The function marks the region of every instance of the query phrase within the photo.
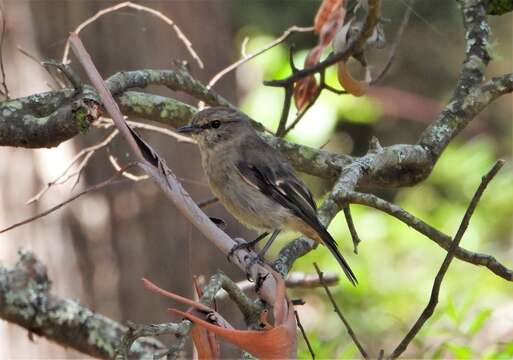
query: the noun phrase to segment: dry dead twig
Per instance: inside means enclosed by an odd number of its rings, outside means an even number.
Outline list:
[[[99,18],[109,13],[117,11],[123,8],[131,8],[140,11],[146,12],[164,21],[164,22],[172,27],[178,37],[186,47],[192,58],[197,62],[199,67],[203,69],[204,64],[192,46],[192,44],[189,40],[176,24],[171,19],[160,12],[149,7],[137,4],[128,1],[126,2],[120,3],[101,10],[78,26],[73,32],[79,34],[85,27],[94,22]],[[69,57],[70,43],[69,38],[65,46],[62,62],[65,64],[70,62]]]
[[[461,240],[469,224],[471,218],[483,193],[488,185],[505,163],[504,160],[499,160],[486,175],[482,177],[482,180],[471,201],[464,215],[458,230],[443,262],[435,278],[432,289],[429,301],[425,308],[413,326],[400,343],[388,358],[393,359],[398,358],[406,349],[411,342],[416,336],[426,322],[433,314],[438,303],[438,299],[442,282],[447,271],[455,255],[455,251],[458,247]]]
[[[120,180],[116,181],[115,179],[119,176],[125,171],[131,167],[137,164],[135,163],[130,163],[122,168],[109,178],[102,182],[92,186],[76,194],[64,201],[58,204],[43,212],[29,218],[14,224],[6,228],[0,230],[0,234],[34,221],[47,215],[57,210],[67,204],[86,194],[103,188],[111,185],[115,185],[123,182],[127,180]]]
[[[93,155],[99,150],[109,145],[119,132],[115,129],[103,140],[96,144],[83,149],[77,154],[73,158],[63,172],[53,180],[49,182],[35,195],[26,202],[27,205],[37,201],[52,187],[56,185],[60,185],[65,183],[74,177],[77,177],[77,183],[82,172]],[[70,169],[82,158],[83,158],[75,171],[69,174]],[[120,170],[120,167],[115,170]]]
[[[328,287],[323,281],[323,274],[316,263],[313,264],[316,270],[320,280],[323,285],[324,289],[334,308],[334,310],[345,326],[349,335],[357,347],[361,354],[364,359],[368,359],[368,355],[356,336],[356,335],[348,322],[342,313]]]
[[[243,64],[247,62],[269,50],[281,43],[285,41],[293,32],[309,32],[313,31],[313,27],[306,27],[292,26],[286,30],[282,35],[271,42],[262,48],[258,50],[251,54],[245,54],[245,47],[249,38],[246,37],[243,41],[241,48],[241,52],[243,57],[225,68],[216,74],[208,83],[207,88],[211,88],[223,77],[230,72],[234,70]]]

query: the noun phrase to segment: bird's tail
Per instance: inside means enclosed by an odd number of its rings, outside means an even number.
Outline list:
[[[351,283],[355,286],[358,282],[355,275],[347,262],[341,254],[339,250],[336,242],[333,238],[323,226],[319,224],[319,227],[317,227],[317,232],[321,239],[324,245],[329,249],[332,254],[336,259],[340,265],[345,274]]]

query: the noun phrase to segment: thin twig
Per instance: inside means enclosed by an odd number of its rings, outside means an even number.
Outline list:
[[[322,88],[319,88],[319,89],[311,100],[307,105],[296,117],[293,121],[285,130],[282,136],[282,137],[286,136],[289,132],[295,128],[295,127],[299,122],[306,114],[309,109],[313,106],[319,97],[322,91]]]
[[[125,122],[133,129],[141,129],[149,131],[155,132],[169,136],[175,139],[179,143],[185,143],[196,144],[196,141],[190,137],[184,136],[174,131],[164,127],[134,121],[126,120],[125,118]],[[104,128],[106,129],[115,126],[114,122],[109,117],[103,117],[95,122],[95,126]]]
[[[434,227],[426,223],[395,204],[391,203],[372,194],[351,191],[344,194],[344,201],[348,201],[353,204],[359,204],[377,209],[386,213],[396,218],[430,239],[446,250],[448,250],[452,242],[452,238]],[[461,247],[456,248],[455,256],[461,260],[476,265],[485,266],[495,274],[508,281],[513,281],[513,270],[508,268],[502,264],[494,257],[490,255],[470,251]]]
[[[484,191],[488,185],[505,163],[505,160],[499,160],[485,176],[483,176],[481,182],[472,199],[465,213],[457,232],[444,260],[435,278],[432,289],[429,301],[427,305],[413,326],[404,338],[392,353],[389,358],[394,359],[399,357],[406,349],[410,343],[421,329],[426,322],[432,315],[438,303],[438,299],[442,282],[447,271],[455,255],[455,251],[458,247],[461,240],[469,224],[471,218]]]
[[[147,175],[136,175],[128,171],[125,171],[122,175],[126,178],[131,180],[135,182],[148,179],[150,177]],[[118,171],[121,167],[118,162],[116,158],[111,154],[109,154],[108,158],[113,168]]]
[[[203,62],[193,48],[191,43],[185,35],[175,23],[171,19],[160,12],[149,7],[144,6],[127,1],[104,9],[99,11],[93,16],[89,18],[78,26],[73,32],[78,34],[87,26],[106,14],[113,12],[123,8],[131,8],[140,11],[146,12],[162,20],[172,27],[178,37],[186,47],[191,56],[198,64],[199,68],[204,68]],[[69,63],[70,40],[68,39],[66,43],[62,60],[62,63]]]
[[[358,254],[358,246],[361,241],[356,230],[351,213],[350,207],[348,203],[347,205],[343,207],[344,214],[345,218],[347,224],[352,238],[354,251],[355,254]]]
[[[304,289],[310,289],[325,286],[334,286],[338,284],[340,278],[337,273],[327,273],[323,274],[322,284],[317,274],[308,274],[301,272],[290,272],[285,280],[285,284],[287,288]],[[246,292],[254,289],[256,285],[254,281],[244,280],[236,283],[236,286],[242,291]],[[218,300],[222,300],[228,297],[228,293],[222,290],[217,293],[216,298]]]
[[[68,165],[60,175],[53,180],[49,182],[35,195],[26,202],[27,205],[40,200],[43,195],[52,187],[56,185],[64,184],[73,177],[78,176],[88,163],[91,157],[100,149],[109,145],[119,132],[116,130],[114,130],[103,140],[98,143],[91,146],[83,149],[77,154],[73,158]],[[83,156],[83,158],[76,170],[72,173],[68,174],[73,165],[77,163]],[[121,170],[119,168],[115,170]]]
[[[208,82],[207,88],[211,88],[224,76],[230,72],[234,70],[243,64],[249,61],[274,47],[283,42],[294,32],[309,32],[313,31],[313,27],[304,27],[292,26],[285,31],[282,35],[268,44],[262,48],[251,54],[247,55],[245,53],[245,45],[247,42],[247,36],[244,40],[241,47],[241,52],[243,57],[237,61],[233,63],[219,72]]]
[[[293,85],[289,85],[284,88],[285,89],[284,102],[280,119],[276,134],[277,137],[283,137],[285,134],[287,122],[291,105],[292,96],[293,96],[294,89]]]
[[[43,212],[22,221],[14,224],[6,228],[0,230],[0,234],[21,226],[36,220],[45,216],[57,210],[65,205],[86,194],[90,192],[98,190],[111,185],[116,185],[124,182],[127,180],[121,180],[115,181],[115,177],[116,178],[129,168],[137,164],[135,163],[130,163],[122,168],[118,171],[112,176],[106,180],[102,182],[92,186],[74,195],[66,200],[47,210]]]
[[[309,351],[311,355],[313,360],[315,360],[315,354],[311,345],[304,329],[301,322],[297,311],[295,309],[294,312],[296,318],[296,322],[301,332]]]
[[[331,292],[326,284],[324,284],[323,278],[323,274],[316,263],[313,263],[318,275],[327,295],[331,302],[334,308],[334,310],[345,326],[349,335],[357,347],[361,354],[364,359],[368,359],[367,353],[362,346],[358,340],[355,334],[347,320],[345,318],[337,304]]]
[[[6,84],[6,77],[3,59],[3,48],[5,36],[6,28],[6,23],[4,11],[2,7],[0,7],[0,12],[1,16],[2,26],[0,38],[0,67],[2,78],[2,85],[3,91],[0,91],[3,96],[8,100],[9,98],[9,93],[8,88]]]
[[[415,0],[412,0],[410,5],[405,7],[407,7],[403,19],[398,30],[393,43],[391,47],[389,57],[385,66],[379,75],[378,75],[371,81],[370,85],[373,85],[377,83],[382,80],[390,68],[395,58],[396,52],[401,39],[404,32],[408,24]]]

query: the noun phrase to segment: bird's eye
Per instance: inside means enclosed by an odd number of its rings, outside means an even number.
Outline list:
[[[219,120],[215,120],[211,122],[211,127],[215,129],[219,128],[221,126],[221,122]]]

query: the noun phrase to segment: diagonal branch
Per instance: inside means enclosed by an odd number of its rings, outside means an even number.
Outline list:
[[[350,203],[363,205],[377,209],[386,213],[398,219],[438,244],[439,246],[448,251],[452,242],[451,237],[445,234],[409,213],[400,207],[384,200],[374,195],[355,192],[348,192],[345,197]],[[513,281],[513,272],[498,261],[492,256],[474,252],[458,247],[454,253],[456,258],[475,265],[485,266],[492,272],[508,281]]]
[[[443,279],[455,255],[455,252],[469,224],[471,218],[483,193],[487,186],[504,164],[504,160],[499,160],[487,174],[482,179],[481,183],[475,193],[467,209],[457,232],[445,258],[435,278],[432,289],[429,301],[427,305],[416,322],[404,338],[392,353],[389,358],[394,359],[399,357],[406,349],[409,344],[415,337],[426,322],[433,314],[437,304],[440,290]]]
[[[89,309],[75,300],[63,299],[56,296],[51,292],[51,281],[48,277],[46,266],[28,250],[19,250],[19,259],[13,268],[9,269],[0,265],[0,318],[16,324],[28,330],[32,333],[46,338],[64,346],[73,348],[95,358],[112,358],[121,336],[127,329],[118,323]],[[163,350],[164,346],[158,341],[152,338],[138,339],[132,348],[133,355],[138,358],[149,358],[157,351]]]
[[[321,282],[328,297],[333,306],[334,311],[343,323],[346,328],[349,335],[353,341],[364,359],[368,359],[369,357],[367,353],[361,344],[349,323],[343,314],[336,302],[327,285],[323,281],[323,274],[316,263],[314,263],[314,266]]]
[[[126,125],[120,110],[79,38],[76,34],[70,34],[70,40],[72,49],[86,71],[90,79],[102,98],[102,102],[121,134],[126,140],[140,162],[140,167],[157,183],[172,202],[176,205],[178,209],[198,230],[222,252],[227,255],[237,243],[214,224],[191,198],[161,157],[143,140]],[[236,251],[232,259],[237,266],[244,271],[249,271],[254,280],[269,272],[261,264],[251,262],[252,255],[247,251],[242,249]],[[273,302],[276,292],[276,281],[265,281],[261,290],[261,294],[266,301]]]

